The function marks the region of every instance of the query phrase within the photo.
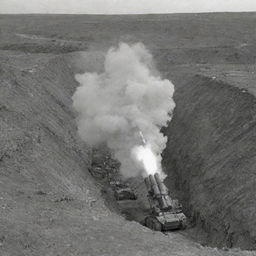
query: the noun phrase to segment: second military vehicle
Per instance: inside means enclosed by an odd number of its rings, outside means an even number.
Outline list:
[[[114,195],[117,201],[128,200],[135,200],[137,199],[137,195],[136,194],[130,187],[125,184],[122,183],[118,181],[114,181],[116,182],[110,182],[110,186],[111,185],[114,192]]]

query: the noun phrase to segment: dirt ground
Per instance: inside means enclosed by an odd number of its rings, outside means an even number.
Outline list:
[[[225,247],[240,247],[244,249],[255,249],[255,176],[255,89],[254,78],[256,54],[255,48],[256,34],[256,13],[241,14],[208,14],[124,16],[20,15],[0,15],[0,175],[0,254],[4,256],[51,255],[217,255],[256,255],[255,251],[245,251],[238,248],[229,249]],[[164,165],[169,176],[167,183],[173,194],[181,200],[195,228],[184,233],[176,232],[165,234],[154,232],[133,221],[128,221],[119,213],[114,204],[108,204],[102,194],[102,186],[90,173],[93,152],[78,138],[71,98],[77,85],[73,78],[76,72],[102,70],[104,51],[120,40],[130,42],[141,41],[152,51],[158,68],[164,76],[172,80],[176,87],[175,99],[177,106],[173,120],[165,131],[169,138],[168,147],[164,154]],[[195,241],[200,241],[204,246]]]

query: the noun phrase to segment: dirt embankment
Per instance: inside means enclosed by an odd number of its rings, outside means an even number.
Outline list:
[[[90,210],[90,203],[96,203],[104,208],[103,204],[99,202],[99,194],[86,170],[90,162],[89,151],[77,136],[74,114],[71,107],[71,96],[76,86],[72,72],[64,58],[51,55],[29,55],[19,52],[9,52],[3,51],[0,56],[1,60],[0,69],[1,74],[0,83],[0,140],[1,144],[0,155],[0,255],[45,255],[51,251],[53,255],[73,249],[65,246],[72,243],[68,238],[71,228],[76,229],[84,219],[81,213]]]
[[[255,217],[256,207],[256,196],[254,192],[256,185],[255,175],[256,161],[256,101],[255,97],[245,91],[233,87],[220,81],[197,75],[183,83],[175,82],[176,86],[175,100],[177,105],[174,114],[174,118],[165,132],[168,137],[168,144],[164,154],[164,165],[168,174],[167,183],[176,195],[181,199],[186,211],[198,227],[202,227],[205,232],[203,241],[213,246],[223,246],[256,249]]]

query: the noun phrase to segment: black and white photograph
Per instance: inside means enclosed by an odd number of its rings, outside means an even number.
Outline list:
[[[256,0],[36,0],[0,0],[0,256],[256,256]]]

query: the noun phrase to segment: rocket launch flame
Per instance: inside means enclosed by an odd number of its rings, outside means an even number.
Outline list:
[[[157,159],[152,150],[149,144],[142,146],[138,146],[136,149],[136,154],[138,161],[140,161],[143,165],[144,169],[148,175],[152,174],[156,174],[154,173],[158,172]]]
[[[153,152],[149,143],[147,143],[142,131],[139,131],[139,134],[142,140],[143,143],[144,144],[137,147],[136,147],[134,152],[138,161],[142,163],[144,171],[148,174],[146,175],[154,174],[159,171],[158,165],[158,161],[156,156]]]

